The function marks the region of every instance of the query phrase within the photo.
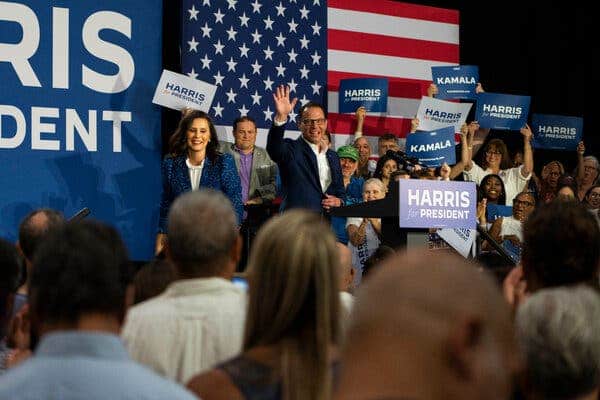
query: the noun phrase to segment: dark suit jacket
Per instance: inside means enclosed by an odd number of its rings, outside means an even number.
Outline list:
[[[269,155],[278,165],[283,188],[283,199],[281,207],[282,210],[294,208],[305,208],[319,212],[323,212],[321,201],[325,197],[320,184],[316,155],[302,137],[295,140],[289,139],[284,139],[285,126],[277,126],[273,125],[269,132],[267,142],[267,151]],[[326,193],[342,199],[345,193],[340,163],[338,156],[334,151],[328,150],[326,154],[331,172],[331,183]]]
[[[200,180],[199,188],[210,188],[221,191],[229,198],[237,215],[239,224],[242,219],[243,206],[241,200],[241,186],[239,176],[232,157],[228,154],[223,154],[213,163],[206,157]],[[160,206],[160,214],[158,231],[161,233],[166,233],[167,218],[169,209],[174,199],[183,193],[191,190],[191,183],[187,166],[186,161],[187,156],[183,155],[175,157],[167,157],[163,160],[161,168],[163,189]]]
[[[254,146],[253,154],[248,199],[259,197],[265,201],[272,201],[276,195],[276,186],[277,166],[268,155],[266,149]],[[235,144],[227,142],[220,142],[220,148],[221,152],[230,154],[234,160],[239,174],[240,168],[240,156],[239,152],[235,150]]]

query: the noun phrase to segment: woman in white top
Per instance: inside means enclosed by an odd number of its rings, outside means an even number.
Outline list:
[[[534,167],[533,160],[533,154],[531,144],[532,132],[527,123],[520,131],[523,136],[524,144],[524,161],[522,165],[514,168],[510,168],[510,158],[506,146],[502,140],[498,139],[491,139],[484,149],[484,156],[482,167],[472,161],[472,155],[470,151],[463,152],[463,157],[467,158],[463,162],[465,166],[464,171],[464,180],[472,181],[479,185],[484,177],[489,174],[495,174],[500,176],[504,184],[506,192],[506,203],[511,204],[516,195],[523,190],[526,186]]]
[[[352,264],[356,270],[355,279],[355,287],[359,284],[361,280],[364,263],[380,245],[381,225],[381,219],[377,218],[347,218],[346,228],[349,238],[348,246],[352,253]],[[382,199],[385,197],[386,189],[383,183],[378,178],[371,178],[364,183],[363,190],[363,200],[368,201]]]

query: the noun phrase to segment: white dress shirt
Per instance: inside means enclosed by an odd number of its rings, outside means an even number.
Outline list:
[[[303,139],[310,147],[316,156],[319,175],[319,179],[323,193],[325,193],[330,185],[332,180],[331,175],[331,171],[326,155],[326,150],[322,152],[319,152],[319,146],[308,141],[303,137]]]
[[[246,311],[246,294],[244,290],[222,278],[182,279],[173,283],[161,295],[130,308],[121,335],[130,354],[133,359],[151,368],[159,374],[183,384],[198,373],[211,369],[218,363],[237,355],[241,351]]]

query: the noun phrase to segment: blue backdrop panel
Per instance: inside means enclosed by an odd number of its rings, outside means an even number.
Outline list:
[[[44,2],[27,0],[15,2],[0,2],[0,171],[0,236],[15,242],[19,222],[28,212],[40,207],[49,207],[60,210],[68,217],[84,207],[89,207],[93,218],[109,223],[121,232],[133,259],[146,261],[152,254],[158,216],[161,148],[159,107],[150,102],[161,72],[161,49],[162,1],[152,0],[87,2],[62,0]]]

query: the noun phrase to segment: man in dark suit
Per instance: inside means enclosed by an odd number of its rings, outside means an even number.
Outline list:
[[[283,187],[283,200],[281,209],[304,208],[319,212],[343,205],[344,187],[339,158],[336,153],[323,145],[321,140],[327,127],[327,121],[323,107],[317,103],[309,102],[300,109],[298,126],[301,131],[302,136],[295,140],[283,138],[288,117],[297,103],[297,97],[290,101],[290,88],[280,85],[273,96],[276,114],[267,138],[267,150],[270,156],[278,165]]]

